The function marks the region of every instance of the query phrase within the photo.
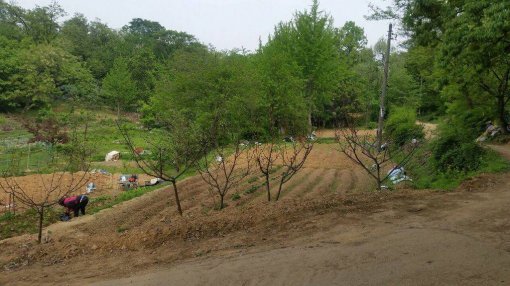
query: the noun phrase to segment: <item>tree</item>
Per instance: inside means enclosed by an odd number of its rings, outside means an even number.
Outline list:
[[[152,51],[145,48],[135,50],[127,62],[128,68],[130,72],[132,81],[135,83],[136,87],[137,94],[136,96],[137,100],[144,103],[148,101],[150,96],[154,91],[157,78],[157,64],[156,59]]]
[[[338,31],[340,44],[340,49],[342,54],[348,62],[350,66],[359,61],[360,52],[364,49],[367,44],[367,40],[364,33],[364,29],[358,26],[352,21],[347,21]]]
[[[257,109],[260,102],[259,93],[256,83],[257,74],[253,70],[253,66],[249,59],[235,52],[223,53],[199,49],[191,51],[180,51],[175,54],[169,66],[165,68],[158,83],[155,93],[144,110],[146,118],[151,118],[157,126],[165,126],[173,121],[173,112],[177,112],[189,120],[195,122],[204,133],[210,134],[213,141],[221,145],[227,143],[230,138],[221,138],[222,130],[227,125],[229,132],[249,134],[257,132],[258,122]]]
[[[291,180],[294,175],[301,169],[313,148],[314,143],[310,140],[302,138],[295,140],[290,136],[290,144],[279,144],[275,142],[279,139],[275,138],[274,139],[265,144],[256,144],[254,154],[256,163],[261,173],[264,177],[268,202],[272,200],[271,187],[271,182],[276,180],[278,185],[278,190],[274,199],[278,201],[282,192],[284,184]],[[281,168],[281,172],[277,171]]]
[[[226,147],[216,147],[210,146],[213,152],[204,152],[203,158],[197,161],[197,168],[200,175],[204,182],[208,185],[219,195],[220,199],[219,209],[223,209],[225,207],[224,200],[225,197],[230,190],[237,187],[240,182],[250,174],[252,159],[252,154],[249,146],[243,144],[239,141],[235,141],[235,145],[231,153]]]
[[[159,23],[154,21],[138,18],[133,18],[129,24],[123,27],[121,32],[128,45],[136,49],[149,49],[160,61],[164,61],[171,57],[177,50],[189,48],[204,48],[204,46],[198,42],[195,37],[184,32],[180,32],[172,30],[168,30]]]
[[[307,103],[302,93],[303,80],[301,79],[299,66],[291,56],[274,45],[267,45],[260,48],[257,55],[258,71],[260,75],[261,94],[260,109],[260,117],[265,120],[264,129],[269,131],[267,135],[274,136],[277,130],[281,133],[294,135],[304,133],[308,128],[308,110]]]
[[[183,119],[181,116],[175,115],[175,119],[172,124],[160,129],[153,129],[145,136],[146,142],[145,150],[148,150],[149,155],[141,154],[135,150],[137,146],[133,141],[128,126],[117,121],[117,126],[123,137],[126,145],[130,151],[137,165],[144,174],[172,183],[178,212],[181,216],[183,212],[180,201],[177,182],[180,178],[194,166],[202,153],[203,144],[201,144],[197,129],[188,121]]]
[[[120,58],[115,60],[113,68],[109,71],[107,75],[103,80],[102,88],[103,90],[103,94],[106,99],[111,105],[116,107],[118,119],[120,117],[120,110],[130,110],[134,105],[136,100],[137,90],[135,83],[132,79],[126,59]]]
[[[386,140],[381,147],[378,143],[376,136],[359,130],[351,123],[347,129],[338,129],[336,133],[336,138],[339,145],[339,150],[347,156],[353,162],[363,168],[370,177],[375,180],[377,186],[377,190],[382,190],[383,184],[389,177],[395,167],[388,168],[388,165],[392,164],[398,167],[404,167],[409,161],[415,153],[418,147],[417,143],[411,142],[406,142],[405,146],[394,146],[390,140]],[[383,175],[384,170],[389,170],[388,175]]]
[[[41,169],[35,171],[36,175],[36,182],[31,182],[31,184],[37,183],[37,190],[33,190],[33,186],[25,184],[15,177],[22,173],[20,162],[24,155],[22,150],[13,150],[10,163],[6,169],[2,170],[2,176],[0,180],[0,189],[14,197],[21,203],[29,208],[34,209],[38,216],[38,242],[41,244],[45,210],[57,204],[61,198],[77,191],[87,184],[88,178],[89,162],[91,146],[88,144],[86,132],[79,131],[75,128],[70,137],[72,138],[70,142],[64,146],[59,146],[56,144],[50,144],[47,150],[49,156],[47,161]],[[43,172],[49,174],[44,175]]]
[[[279,150],[281,147],[273,140],[265,144],[256,145],[255,154],[255,159],[258,167],[260,171],[264,177],[264,184],[266,188],[267,198],[268,201],[271,201],[271,189],[270,191],[271,183],[271,175],[275,172],[277,167],[276,163],[279,158],[280,154]]]
[[[59,31],[58,19],[65,15],[65,11],[55,2],[47,6],[42,7],[38,6],[31,10],[26,10],[18,6],[2,3],[1,9],[4,11],[5,18],[12,24],[20,27],[24,34],[32,39],[36,44],[48,44],[54,40],[57,36]]]
[[[510,30],[510,23],[501,20],[509,16],[510,3],[504,1],[496,3],[492,3],[485,1],[479,1],[465,0],[462,4],[448,3],[449,9],[453,15],[445,25],[445,32],[442,37],[441,54],[440,60],[443,68],[448,72],[452,73],[452,80],[456,85],[460,82],[472,91],[477,89],[470,86],[474,82],[493,99],[497,117],[504,127],[509,123],[506,117],[506,107],[510,99],[509,81],[510,77],[510,43],[505,39]],[[459,8],[462,13],[455,13]],[[507,133],[506,128],[502,128],[503,132]]]
[[[58,46],[45,44],[32,46],[17,52],[18,61],[19,65],[9,77],[8,82],[4,87],[7,91],[2,97],[8,106],[29,109],[34,107],[38,107],[56,99],[67,99],[76,100],[89,99],[93,97],[94,89],[93,79],[89,71],[74,57]]]
[[[299,12],[295,14],[294,18],[291,22],[285,23],[280,23],[275,29],[274,35],[269,40],[267,45],[275,45],[290,55],[292,59],[296,62],[301,71],[301,79],[303,80],[302,91],[303,95],[307,102],[308,110],[308,118],[309,132],[313,124],[313,117],[320,117],[324,107],[329,101],[338,88],[339,68],[340,53],[339,46],[339,38],[333,26],[333,21],[330,16],[319,10],[318,0],[314,0],[310,11]]]
[[[296,141],[292,140],[290,143],[290,148],[285,147],[280,150],[280,156],[283,168],[282,172],[280,175],[278,189],[275,200],[278,201],[280,197],[282,190],[283,185],[289,181],[304,165],[304,164],[312,150],[314,145],[314,141],[302,138],[300,138]]]

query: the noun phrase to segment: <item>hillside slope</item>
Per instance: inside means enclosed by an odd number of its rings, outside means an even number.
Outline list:
[[[96,283],[100,285],[121,285],[129,282],[135,285],[159,285],[170,282],[174,285],[224,284],[229,285],[367,285],[378,284],[449,285],[453,284],[472,285],[504,284],[510,280],[510,226],[506,209],[510,201],[510,174],[484,175],[466,182],[454,192],[400,190],[395,192],[365,193],[354,190],[352,186],[362,186],[368,182],[364,174],[323,144],[299,177],[289,183],[288,190],[280,202],[267,204],[259,190],[235,202],[229,201],[230,206],[221,212],[210,210],[212,200],[201,180],[195,177],[182,182],[185,215],[181,218],[176,215],[169,190],[162,189],[91,216],[82,217],[70,223],[59,223],[48,228],[47,243],[40,246],[34,244],[33,237],[26,236],[0,241],[0,264],[4,266],[0,276],[0,285],[43,285]]]

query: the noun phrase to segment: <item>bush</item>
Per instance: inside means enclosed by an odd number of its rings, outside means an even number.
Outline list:
[[[259,186],[254,185],[252,186],[248,189],[243,192],[246,194],[251,194],[255,192],[259,187]]]
[[[385,124],[385,128],[386,134],[391,141],[398,146],[402,146],[409,142],[413,139],[424,139],[423,127],[416,124],[416,115],[415,111],[410,109],[401,107],[398,107],[393,109]]]
[[[242,198],[241,197],[238,193],[236,193],[232,195],[231,198],[232,201],[236,201]]]
[[[434,161],[438,170],[443,171],[461,171],[465,172],[478,170],[481,165],[483,156],[485,155],[485,150],[479,146],[469,137],[454,131],[446,129],[443,129],[438,138],[433,144],[432,151]]]

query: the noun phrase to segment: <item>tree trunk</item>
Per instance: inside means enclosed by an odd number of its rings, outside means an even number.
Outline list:
[[[275,201],[278,201],[281,193],[282,187],[284,183],[283,180],[284,182],[284,177],[282,177],[282,179],[280,181],[279,188],[276,196]]]
[[[175,180],[170,181],[172,182],[173,187],[176,201],[177,209],[180,215],[182,216],[182,210],[178,193],[177,185]]]
[[[38,238],[38,243],[41,244],[42,240],[42,230],[43,226],[44,212],[44,206],[42,206],[39,212],[39,221]]]
[[[378,191],[382,190],[382,185],[380,171],[380,167],[381,166],[377,165],[377,189]]]
[[[221,211],[224,207],[224,195],[221,195],[220,193],[220,209]]]
[[[266,184],[267,195],[268,201],[271,201],[270,184],[269,182],[270,178],[269,180],[269,175],[266,175],[266,179],[265,186]]]

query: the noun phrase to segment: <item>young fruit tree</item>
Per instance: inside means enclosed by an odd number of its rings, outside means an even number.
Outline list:
[[[283,148],[280,149],[280,156],[283,169],[280,175],[279,182],[278,191],[275,200],[278,201],[280,197],[282,190],[283,185],[291,179],[303,166],[305,162],[312,150],[314,145],[314,141],[303,138],[301,138],[296,141],[293,140]]]
[[[266,188],[267,198],[268,201],[271,201],[271,194],[270,189],[271,175],[275,172],[277,168],[276,163],[279,158],[280,154],[279,149],[282,147],[273,141],[266,144],[260,144],[256,143],[255,152],[255,161],[258,167],[264,178],[264,184]]]
[[[0,188],[6,193],[16,198],[17,201],[28,208],[35,210],[38,216],[38,242],[41,244],[45,210],[57,204],[60,198],[64,197],[76,192],[85,186],[89,178],[89,168],[88,159],[90,155],[90,147],[86,141],[86,135],[82,136],[74,131],[69,142],[64,145],[48,145],[45,151],[49,157],[41,166],[38,170],[32,170],[33,174],[28,177],[20,176],[24,171],[24,164],[19,163],[25,159],[25,148],[11,151],[11,157],[10,164],[2,171],[0,181]]]
[[[256,163],[265,180],[265,184],[268,201],[271,201],[272,197],[271,192],[271,181],[276,180],[278,181],[278,190],[276,194],[275,200],[278,201],[281,195],[283,189],[283,185],[289,181],[303,166],[313,148],[314,144],[312,140],[302,138],[297,140],[290,140],[291,142],[284,144],[279,144],[274,141],[256,146],[254,154]]]
[[[220,199],[219,209],[225,208],[224,199],[230,189],[236,188],[243,179],[250,174],[253,156],[251,150],[248,145],[244,144],[237,140],[233,149],[234,150],[224,147],[220,147],[214,148],[212,152],[204,152],[203,158],[197,162],[197,169],[203,181],[219,195]]]
[[[150,132],[137,130],[137,132],[143,132],[147,152],[137,152],[137,146],[133,140],[132,131],[127,124],[122,124],[117,121],[117,126],[124,139],[125,143],[138,167],[142,172],[148,175],[171,183],[173,187],[177,210],[181,216],[183,212],[179,196],[177,181],[196,164],[200,157],[202,148],[199,137],[192,127],[183,121],[176,121],[171,130],[163,129],[152,129]]]
[[[412,140],[401,146],[400,147],[388,140],[379,145],[377,136],[367,131],[361,131],[352,126],[350,128],[336,130],[336,139],[339,146],[339,150],[355,163],[363,168],[376,182],[377,186],[377,190],[381,190],[385,181],[397,170],[405,166],[411,159],[418,147],[418,141]],[[386,176],[383,172],[388,169]],[[388,165],[393,165],[393,167],[388,167]]]

